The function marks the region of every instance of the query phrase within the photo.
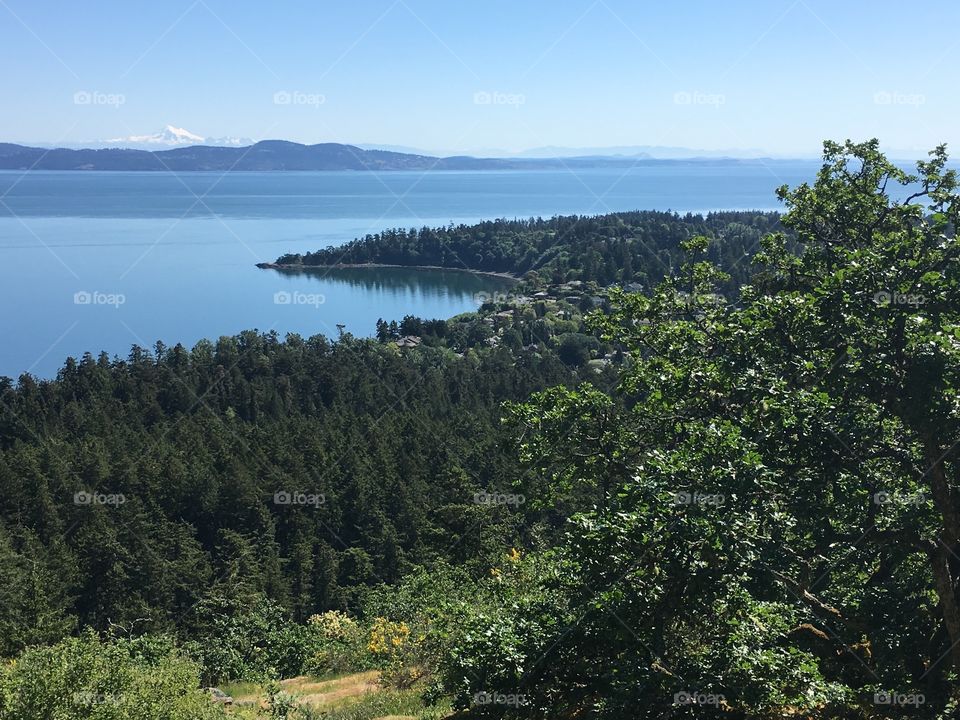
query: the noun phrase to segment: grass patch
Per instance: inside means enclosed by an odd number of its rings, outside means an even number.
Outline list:
[[[297,711],[289,720],[438,720],[449,717],[452,712],[448,702],[427,708],[421,697],[421,691],[415,688],[403,690],[384,689],[379,683],[378,672],[351,673],[318,678],[302,676],[281,681],[283,691],[293,697],[297,704]],[[238,682],[221,685],[221,689],[235,699],[229,713],[238,720],[264,720],[271,716],[266,706],[266,691],[262,684],[251,682]]]
[[[450,716],[452,712],[448,702],[432,707],[425,707],[418,689],[400,691],[386,690],[360,697],[356,697],[335,707],[327,708],[304,708],[302,720],[441,720]]]

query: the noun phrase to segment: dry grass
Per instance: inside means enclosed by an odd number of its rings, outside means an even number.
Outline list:
[[[358,698],[380,690],[379,673],[375,671],[369,671],[327,680],[317,680],[304,675],[284,680],[280,684],[284,692],[297,698],[299,704],[314,707],[320,707],[343,703],[353,698]],[[263,687],[251,684],[246,684],[239,686],[227,686],[228,691],[233,697],[236,704],[242,706],[266,707],[266,699]]]
[[[330,716],[330,720],[418,720],[425,717],[435,720],[449,716],[449,705],[428,709],[424,707],[417,690],[411,689],[400,691],[382,688],[378,671],[370,671],[322,680],[307,676],[299,676],[281,681],[280,686],[284,693],[292,697],[307,717]],[[266,720],[268,709],[265,687],[250,683],[241,683],[234,685],[226,685],[222,688],[234,698],[235,703],[230,710],[231,715],[238,720]]]
[[[300,704],[318,707],[341,702],[348,699],[363,696],[380,690],[379,673],[375,671],[371,671],[346,676],[332,680],[320,681],[315,681],[307,677],[301,676],[282,681],[281,685],[284,691],[298,697]]]

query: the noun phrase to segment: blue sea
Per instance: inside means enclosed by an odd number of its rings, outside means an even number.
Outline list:
[[[339,324],[354,335],[372,335],[378,318],[399,319],[408,314],[445,318],[476,308],[477,294],[504,287],[500,279],[452,272],[387,269],[292,275],[254,267],[287,252],[306,252],[392,227],[422,227],[487,219],[599,213],[643,209],[703,212],[722,209],[779,209],[774,193],[776,186],[811,181],[819,165],[811,160],[757,163],[659,164],[625,168],[526,171],[349,173],[345,172],[259,173],[0,172],[0,296],[4,309],[0,323],[0,375],[53,377],[67,357],[102,351],[125,358],[134,344],[150,348],[158,339],[169,346],[238,333],[245,329],[336,336]]]

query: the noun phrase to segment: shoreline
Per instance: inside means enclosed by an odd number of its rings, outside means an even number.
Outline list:
[[[331,269],[364,269],[387,268],[399,268],[417,270],[448,271],[458,272],[495,277],[517,283],[522,279],[510,273],[489,271],[483,271],[466,268],[459,268],[439,266],[386,264],[380,263],[341,263],[330,265],[314,265],[267,263],[257,263],[256,268],[267,269],[309,272],[314,270]]]

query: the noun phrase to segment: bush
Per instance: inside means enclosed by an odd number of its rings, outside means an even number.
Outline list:
[[[440,663],[439,677],[442,690],[453,697],[453,706],[459,709],[471,708],[472,717],[496,716],[512,711],[525,711],[544,707],[543,690],[551,691],[552,687],[531,687],[526,681],[526,677],[551,645],[561,638],[574,620],[566,606],[568,594],[564,578],[574,578],[552,557],[524,556],[512,548],[490,572],[487,582],[475,588],[473,596],[451,631],[446,652]],[[498,702],[486,702],[492,698],[498,698]]]
[[[429,570],[420,568],[406,576],[397,585],[372,587],[362,599],[363,614],[376,626],[379,618],[387,618],[394,623],[401,623],[409,629],[409,641],[402,644],[402,661],[408,673],[391,673],[389,666],[396,667],[398,663],[394,661],[391,665],[379,662],[377,666],[384,670],[384,679],[387,684],[401,687],[415,679],[432,678],[450,651],[452,639],[457,633],[460,625],[469,612],[468,607],[477,600],[477,583],[464,571],[440,563]],[[408,676],[412,671],[417,677]]]
[[[309,653],[307,660],[306,671],[314,675],[339,674],[361,671],[371,667],[370,658],[366,651],[367,640],[363,631],[356,621],[344,613],[337,611],[329,611],[322,614],[313,615],[308,619],[307,628]]]
[[[210,720],[227,717],[199,687],[199,667],[179,652],[170,639],[158,638],[102,642],[91,632],[80,637],[68,639],[56,645],[28,649],[0,669],[0,720],[23,720],[36,718],[116,720]]]
[[[202,661],[205,679],[213,684],[227,680],[259,680],[267,678],[296,676],[304,672],[310,655],[310,641],[308,629],[290,620],[281,606],[266,598],[255,599],[252,604],[238,600],[218,598],[205,602],[197,611],[201,619],[200,628],[191,647]]]

